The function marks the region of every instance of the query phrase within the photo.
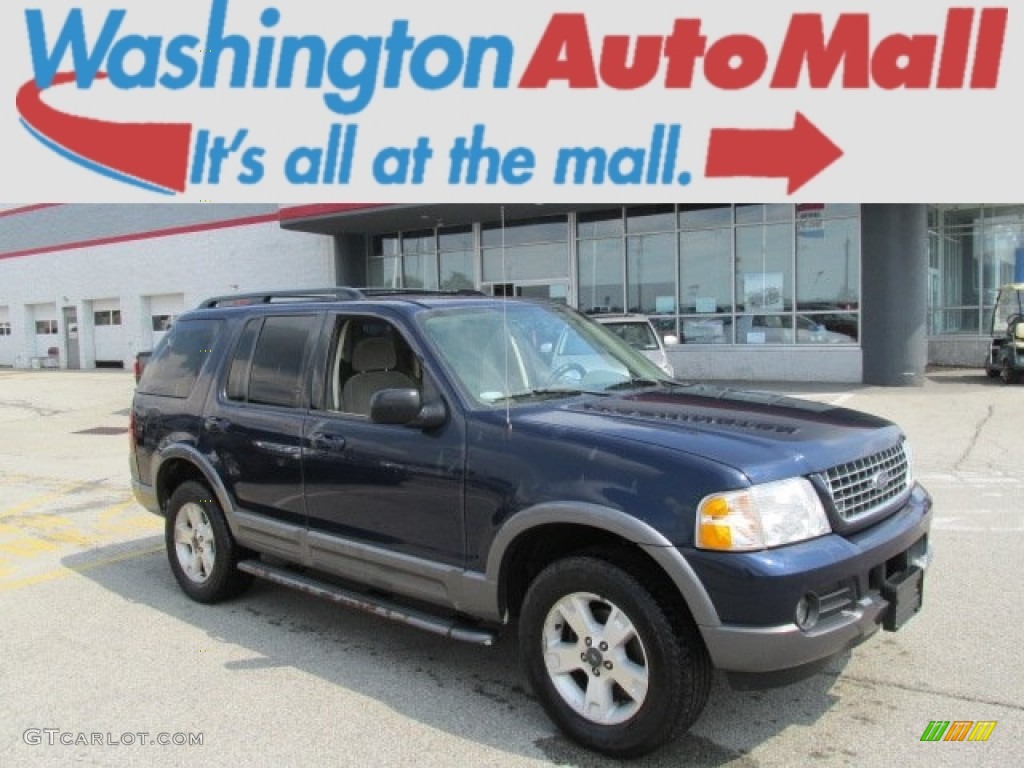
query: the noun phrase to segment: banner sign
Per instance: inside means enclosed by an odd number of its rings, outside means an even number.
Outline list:
[[[13,0],[0,7],[0,29],[6,64],[0,77],[2,197],[52,201],[310,202],[326,199],[392,202],[675,201],[703,200],[936,202],[972,199],[1006,203],[1020,197],[1015,181],[1024,175],[1015,105],[1024,89],[1022,7],[869,0],[842,3],[740,0],[638,1],[631,4],[526,0],[510,3],[452,0],[431,4],[401,0],[374,3],[254,0],[112,0]],[[814,232],[814,214],[808,209],[807,233]]]

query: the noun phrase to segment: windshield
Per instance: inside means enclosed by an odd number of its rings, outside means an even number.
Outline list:
[[[572,310],[556,305],[511,302],[506,306],[470,306],[431,311],[421,316],[422,329],[466,395],[477,404],[504,406],[508,401],[521,402],[582,392],[601,393],[666,382],[664,374],[648,360],[603,327]]]
[[[1011,316],[1024,314],[1024,287],[1012,286],[1004,286],[1001,290],[995,307],[992,330],[993,335],[1000,335],[1005,333]]]

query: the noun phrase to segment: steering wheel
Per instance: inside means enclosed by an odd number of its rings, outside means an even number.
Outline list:
[[[573,362],[567,362],[559,366],[552,371],[545,382],[544,388],[550,387],[563,379],[570,373],[575,372],[579,377],[581,381],[586,374],[586,369],[580,364]]]

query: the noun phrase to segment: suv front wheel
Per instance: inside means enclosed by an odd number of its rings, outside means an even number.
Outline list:
[[[694,627],[679,617],[674,622],[656,598],[634,575],[601,558],[582,556],[560,560],[542,571],[529,587],[520,616],[520,652],[529,681],[551,719],[571,737],[590,748],[614,757],[636,757],[657,749],[695,721],[706,703],[710,685],[710,662]]]
[[[181,485],[174,491],[168,504],[165,529],[165,541],[171,569],[182,590],[190,597],[200,603],[215,603],[238,595],[251,584],[252,577],[236,568],[244,553],[234,542],[220,507],[211,491],[201,483],[190,481]]]

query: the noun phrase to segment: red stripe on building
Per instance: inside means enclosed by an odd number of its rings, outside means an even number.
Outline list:
[[[289,221],[327,216],[342,213],[347,213],[387,206],[384,204],[353,203],[335,203],[331,204],[314,204],[284,207],[280,209],[280,221]]]
[[[148,231],[47,246],[5,253],[0,253],[0,260],[82,249],[93,247],[145,240],[259,224],[279,222],[278,213],[267,214]]]
[[[25,214],[37,211],[60,206],[62,204],[35,204],[31,205],[26,205],[4,210],[0,210],[0,218],[1,218]]]

